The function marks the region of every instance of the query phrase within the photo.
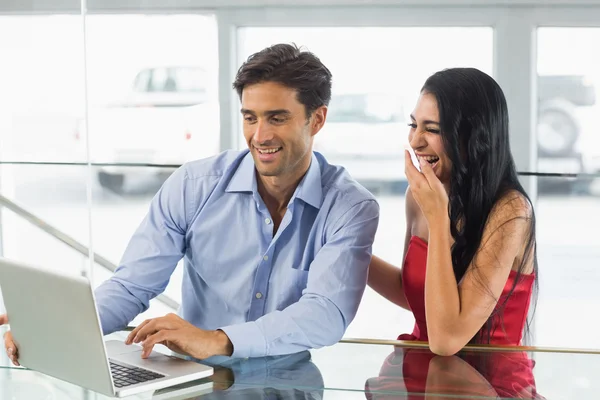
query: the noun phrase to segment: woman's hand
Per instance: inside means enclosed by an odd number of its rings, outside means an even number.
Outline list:
[[[421,173],[413,164],[409,152],[405,149],[405,173],[409,183],[411,192],[425,217],[430,227],[443,221],[449,220],[448,211],[448,207],[449,199],[445,187],[435,174],[430,164],[422,159],[418,159],[421,167]]]

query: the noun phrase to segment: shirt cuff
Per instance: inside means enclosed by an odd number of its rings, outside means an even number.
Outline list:
[[[267,355],[266,340],[257,323],[253,321],[220,328],[219,329],[226,333],[233,345],[233,352],[231,357],[237,358],[258,357],[263,357]]]

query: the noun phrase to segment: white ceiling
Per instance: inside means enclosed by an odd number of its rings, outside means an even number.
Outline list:
[[[600,6],[600,0],[87,0],[87,6],[88,10],[149,10],[200,9],[233,8],[256,8],[268,6],[277,7],[354,6],[458,6],[480,7],[493,6],[512,6],[517,7],[528,6],[543,7],[566,6],[573,7]],[[7,13],[79,12],[81,8],[81,0],[0,0],[0,12]]]

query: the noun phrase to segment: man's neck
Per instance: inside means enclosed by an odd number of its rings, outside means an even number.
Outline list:
[[[312,158],[307,157],[306,159],[301,161],[304,167],[300,167],[286,174],[278,176],[262,176],[257,173],[257,189],[267,208],[272,218],[274,225],[273,235],[275,235],[284,216],[289,202],[300,182],[309,169]]]
[[[299,183],[306,172],[305,170],[302,175],[279,177],[264,177],[257,174],[257,181],[258,191],[265,204],[274,218],[276,216],[272,214],[279,214],[284,212]]]

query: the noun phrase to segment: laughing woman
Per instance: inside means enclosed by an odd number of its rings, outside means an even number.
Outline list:
[[[419,159],[419,169],[412,164],[409,153],[405,152],[405,168],[409,186],[406,195],[406,233],[402,268],[398,268],[373,255],[368,284],[380,294],[399,306],[412,311],[416,321],[412,335],[400,335],[398,339],[428,341],[431,350],[438,355],[453,355],[470,342],[520,346],[533,292],[537,290],[537,267],[534,212],[530,199],[519,182],[509,143],[509,125],[506,101],[500,86],[484,72],[470,68],[455,68],[441,71],[431,76],[425,83],[411,117],[409,143]]]

